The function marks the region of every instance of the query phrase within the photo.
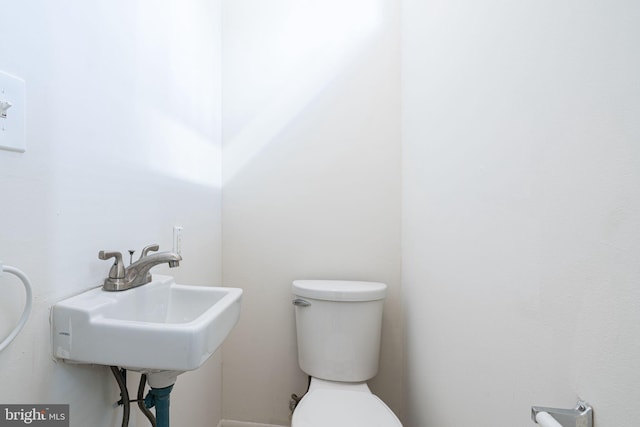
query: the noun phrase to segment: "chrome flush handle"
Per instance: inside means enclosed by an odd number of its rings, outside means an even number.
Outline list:
[[[311,303],[310,302],[303,299],[297,298],[292,301],[292,303],[293,305],[301,307],[307,307],[311,305]]]

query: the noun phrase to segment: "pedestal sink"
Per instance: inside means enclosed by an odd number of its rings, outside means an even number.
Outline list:
[[[151,283],[121,292],[109,292],[96,288],[59,302],[52,307],[51,314],[53,356],[68,362],[116,366],[149,374],[149,382],[152,387],[165,387],[162,383],[173,384],[177,375],[182,372],[197,369],[212,355],[225,339],[238,320],[240,312],[242,290],[237,288],[178,285],[171,276],[154,275]]]

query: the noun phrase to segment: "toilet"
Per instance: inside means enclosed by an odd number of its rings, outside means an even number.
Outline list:
[[[299,367],[311,377],[308,391],[299,402],[292,415],[292,427],[403,427],[399,420],[386,404],[371,392],[366,382],[377,374],[378,368],[382,314],[387,287],[384,283],[353,281],[321,280],[295,280],[292,285],[294,299]]]

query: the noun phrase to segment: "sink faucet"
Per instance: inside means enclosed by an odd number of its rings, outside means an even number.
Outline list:
[[[149,255],[148,252],[155,251],[159,249],[158,245],[151,245],[144,248],[140,259],[125,268],[122,260],[122,256],[120,252],[111,252],[99,251],[98,258],[104,260],[115,257],[115,261],[110,270],[109,275],[104,281],[103,289],[106,291],[122,291],[143,285],[150,282],[152,278],[149,272],[151,268],[159,264],[166,263],[172,268],[178,266],[182,258],[179,254],[172,252],[160,252]]]

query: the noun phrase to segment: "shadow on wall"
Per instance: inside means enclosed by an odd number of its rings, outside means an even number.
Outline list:
[[[223,185],[236,175],[260,150],[304,109],[331,81],[343,69],[346,62],[351,60],[355,51],[374,34],[382,20],[381,1],[357,0],[346,2],[339,0],[328,0],[323,2],[308,2],[292,4],[287,8],[268,5],[269,10],[259,11],[274,16],[274,20],[265,18],[264,14],[256,13],[252,21],[246,23],[252,34],[267,35],[249,40],[238,31],[229,35],[231,39],[227,42],[231,47],[222,54],[229,56],[222,63],[236,65],[225,69],[225,97],[224,101],[225,119]],[[273,31],[275,21],[279,26],[278,31]]]

